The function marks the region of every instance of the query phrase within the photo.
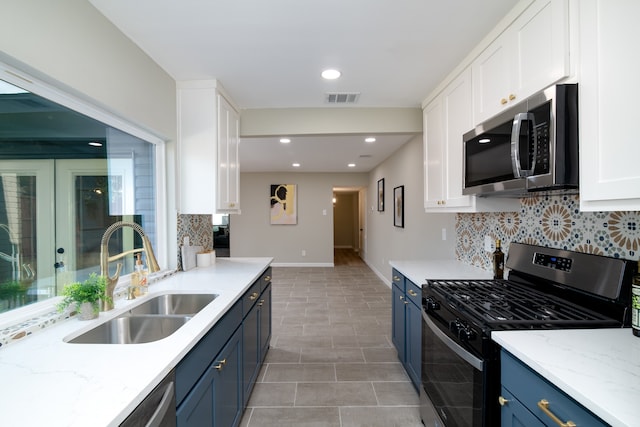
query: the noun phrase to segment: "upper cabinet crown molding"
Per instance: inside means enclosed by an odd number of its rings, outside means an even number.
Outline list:
[[[178,205],[180,214],[189,214],[239,213],[239,178],[238,147],[239,113],[219,82],[214,80],[177,81],[178,149]]]

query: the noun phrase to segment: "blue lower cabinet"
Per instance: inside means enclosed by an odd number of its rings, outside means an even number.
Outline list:
[[[538,426],[556,427],[560,425],[570,425],[570,421],[576,426],[603,427],[609,426],[593,413],[523,363],[507,351],[501,350],[501,394],[501,427]]]
[[[418,391],[421,378],[422,326],[421,289],[398,271],[393,268],[392,275],[392,341],[397,351],[398,356],[414,386]]]
[[[227,312],[180,362],[176,368],[176,385],[177,427],[199,426],[232,427],[238,426],[270,344],[272,323],[271,318],[271,269],[269,268]]]

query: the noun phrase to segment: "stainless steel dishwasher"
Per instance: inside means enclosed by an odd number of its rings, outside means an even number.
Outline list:
[[[171,371],[163,380],[125,420],[119,427],[176,427],[176,422],[175,382],[175,372]]]

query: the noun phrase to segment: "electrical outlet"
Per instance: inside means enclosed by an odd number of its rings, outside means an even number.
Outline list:
[[[446,228],[442,228],[441,232],[442,234],[442,240],[445,241],[446,241],[447,237]]]
[[[303,257],[306,256],[306,250],[303,249],[301,252],[301,254]]]
[[[490,252],[496,251],[495,250],[495,239],[490,235],[485,235],[484,245],[485,251]]]

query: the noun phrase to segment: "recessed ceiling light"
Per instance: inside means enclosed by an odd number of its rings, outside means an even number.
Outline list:
[[[298,168],[296,167],[300,167],[300,163],[293,163],[292,166]]]
[[[95,141],[93,142],[89,142],[88,145],[96,147],[101,147],[104,145],[100,142]]]
[[[350,163],[349,162],[348,167],[352,168],[356,166],[356,164],[354,163]]]
[[[367,137],[366,139],[365,137],[365,142],[370,143],[372,143],[376,141],[376,138],[372,137]]]
[[[341,76],[341,72],[335,69],[329,69],[322,71],[321,76],[325,79],[329,80],[333,80],[338,78]]]
[[[292,141],[288,138],[281,138],[280,141],[281,143],[286,144],[291,142]]]

